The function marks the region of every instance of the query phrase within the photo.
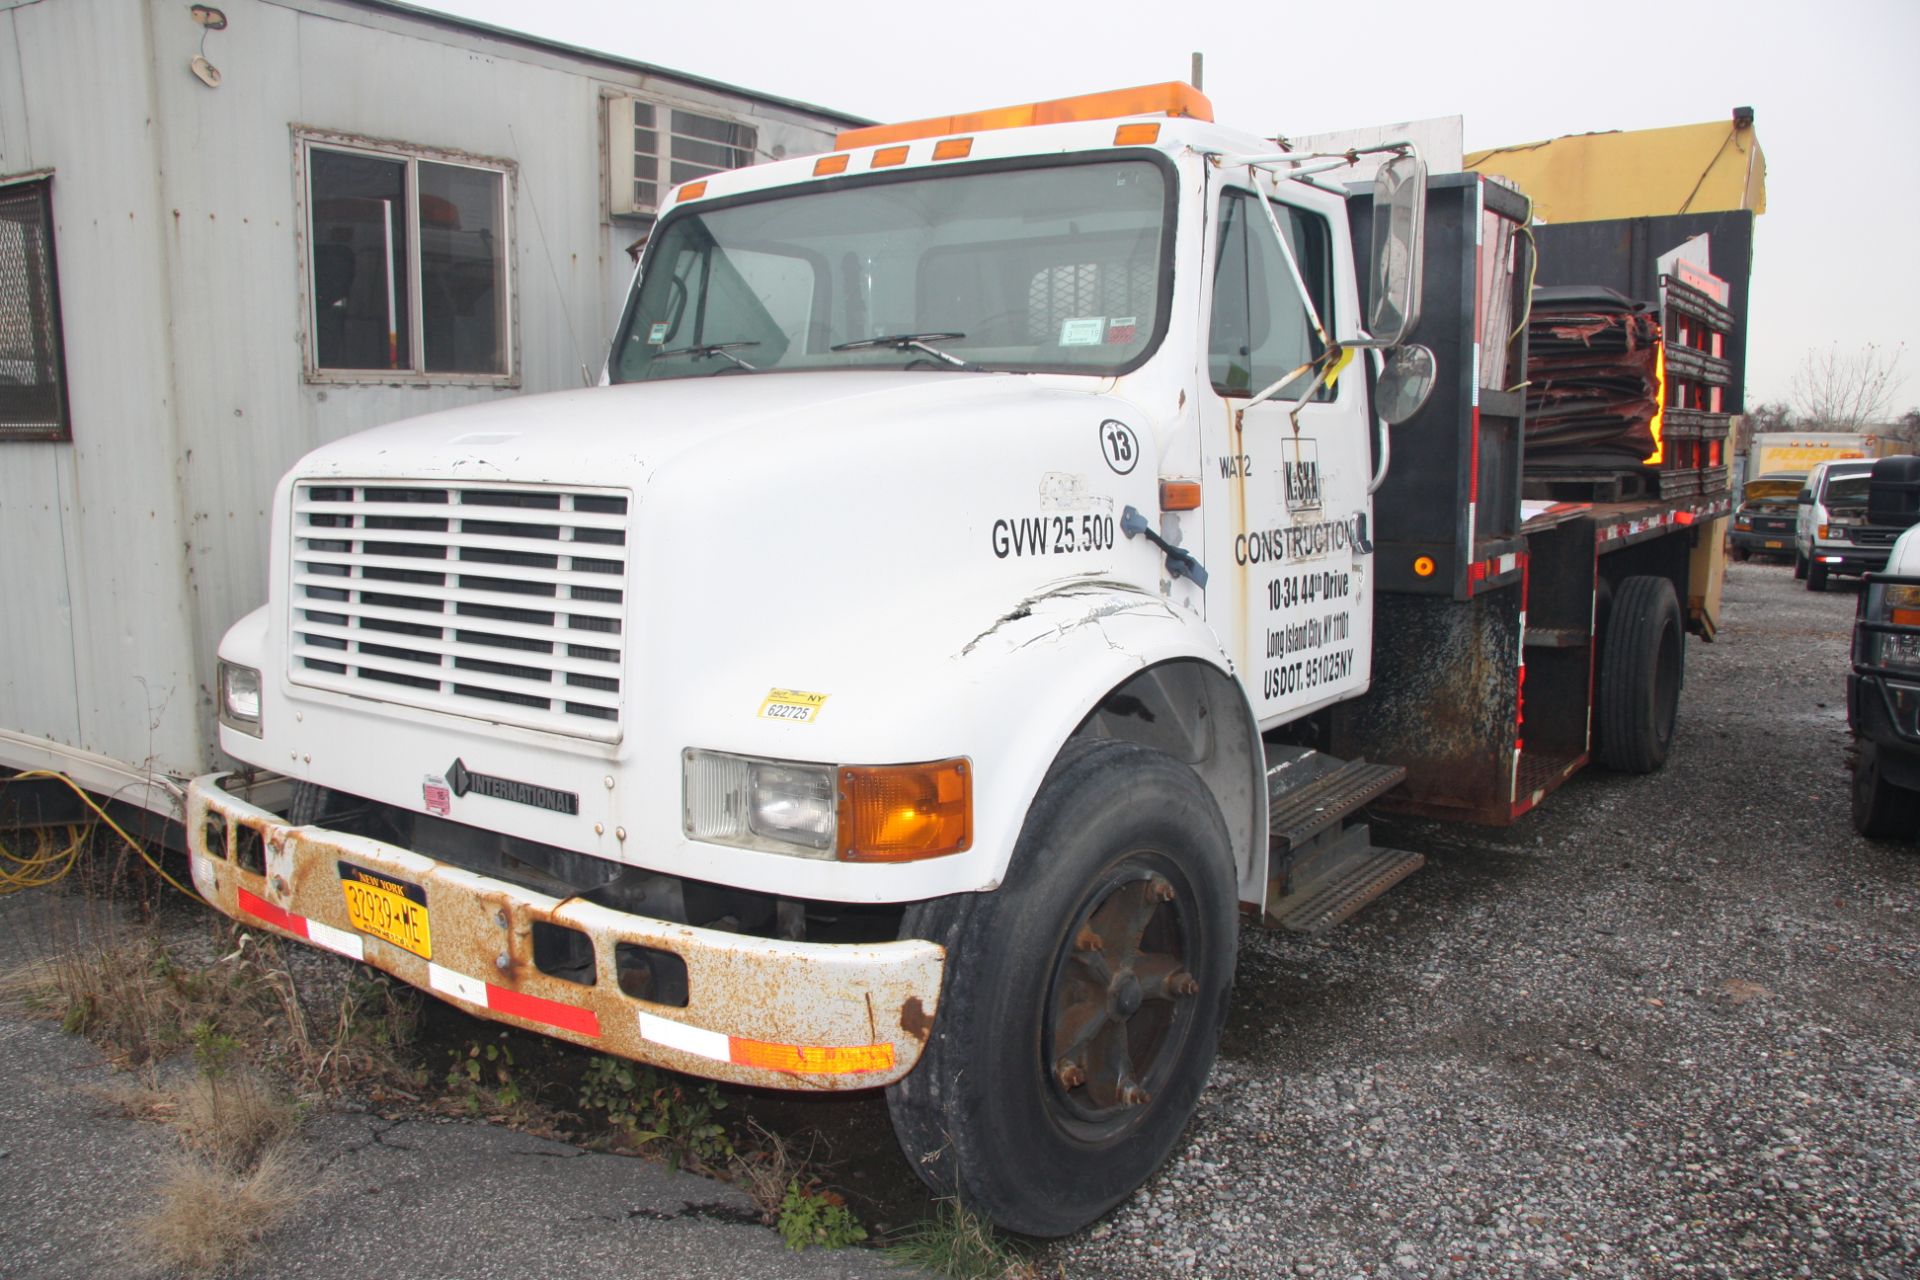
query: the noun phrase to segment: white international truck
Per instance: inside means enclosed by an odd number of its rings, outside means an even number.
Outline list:
[[[1243,920],[1315,929],[1337,921],[1421,864],[1419,855],[1375,848],[1357,811],[1371,801],[1468,821],[1510,822],[1591,758],[1642,771],[1662,763],[1673,733],[1688,615],[1699,610],[1698,523],[1726,514],[1726,497],[1522,504],[1525,199],[1474,174],[1434,177],[1397,147],[1370,191],[1337,185],[1354,157],[1309,157],[1213,123],[1204,97],[1175,84],[843,134],[834,153],[775,162],[680,185],[651,236],[600,387],[439,413],[349,437],[301,459],[274,495],[269,603],[231,628],[218,654],[223,749],[297,784],[284,812],[251,806],[224,774],[193,783],[187,817],[197,889],[229,916],[362,960],[479,1015],[689,1074],[802,1091],[883,1087],[910,1162],[1005,1226],[1043,1237],[1075,1230],[1129,1195],[1177,1142],[1214,1059]]]

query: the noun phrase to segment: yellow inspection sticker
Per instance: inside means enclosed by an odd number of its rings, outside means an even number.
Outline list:
[[[803,691],[776,688],[771,690],[762,704],[758,713],[759,717],[800,723],[811,723],[816,719],[829,695]]]

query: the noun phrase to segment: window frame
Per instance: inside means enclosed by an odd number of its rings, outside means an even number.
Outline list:
[[[1338,292],[1337,273],[1333,268],[1337,247],[1332,218],[1325,213],[1243,185],[1228,183],[1220,187],[1209,228],[1214,242],[1208,247],[1209,259],[1206,328],[1201,345],[1202,355],[1207,368],[1207,383],[1219,398],[1230,401],[1251,399],[1267,384],[1257,381],[1245,390],[1224,388],[1212,378],[1212,334],[1218,300],[1219,232],[1227,202],[1237,198],[1247,200],[1251,209],[1254,201],[1265,200],[1273,207],[1277,218],[1291,216],[1318,221],[1322,229],[1327,267],[1326,296],[1319,301],[1320,320],[1329,334],[1337,335]],[[1304,403],[1311,405],[1338,402],[1347,379],[1342,379],[1331,389],[1319,385]],[[1270,244],[1271,230],[1265,219],[1247,219],[1246,235],[1259,235]],[[1297,379],[1273,398],[1291,404],[1297,396]],[[1300,314],[1308,330],[1309,348],[1318,342],[1304,306]],[[1313,282],[1307,281],[1310,292]]]
[[[321,385],[476,386],[518,388],[521,384],[520,326],[518,316],[517,232],[513,212],[517,199],[518,165],[512,160],[296,125],[292,132],[295,146],[296,242],[298,249],[301,348],[304,382]],[[315,149],[405,163],[406,224],[411,238],[406,282],[410,367],[391,370],[360,370],[322,367],[318,362],[312,227],[311,155]],[[486,171],[500,175],[500,223],[502,227],[502,303],[505,308],[504,372],[427,372],[422,277],[424,265],[420,216],[419,164],[423,162]]]
[[[57,228],[53,205],[54,170],[46,168],[0,177],[0,193],[10,193],[18,188],[39,186],[47,251],[47,272],[52,343],[50,352],[59,407],[59,425],[45,430],[0,429],[0,443],[71,443],[73,439],[73,412],[64,339],[64,328],[58,265]]]

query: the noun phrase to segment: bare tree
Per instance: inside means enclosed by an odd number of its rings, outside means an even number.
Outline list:
[[[1791,382],[1790,401],[1803,427],[1812,430],[1855,430],[1890,419],[1893,399],[1903,380],[1898,371],[1905,353],[1904,343],[1889,350],[1871,343],[1856,353],[1843,354],[1835,347],[1808,352]]]

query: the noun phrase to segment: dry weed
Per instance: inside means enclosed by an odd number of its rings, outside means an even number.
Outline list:
[[[261,1239],[289,1216],[312,1190],[283,1145],[268,1148],[252,1168],[242,1173],[194,1155],[183,1155],[165,1165],[158,1180],[154,1206],[134,1224],[138,1239],[158,1262],[192,1276],[210,1275],[230,1268],[251,1253]]]
[[[222,1075],[196,1075],[176,1093],[176,1105],[170,1122],[188,1146],[218,1166],[234,1173],[253,1167],[295,1131],[301,1119],[298,1108],[262,1077],[249,1069]]]

